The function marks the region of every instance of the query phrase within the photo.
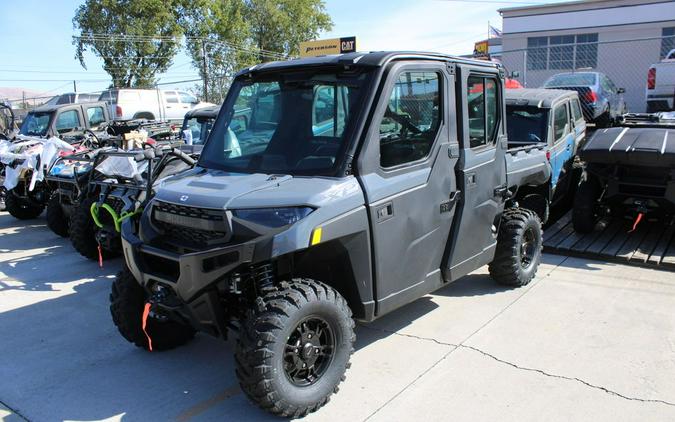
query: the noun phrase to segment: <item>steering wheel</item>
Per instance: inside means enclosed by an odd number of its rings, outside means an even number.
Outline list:
[[[89,129],[85,129],[84,133],[88,135],[89,135],[85,140],[83,143],[86,146],[92,149],[96,149],[101,147],[101,143],[99,138],[97,136],[93,131]]]

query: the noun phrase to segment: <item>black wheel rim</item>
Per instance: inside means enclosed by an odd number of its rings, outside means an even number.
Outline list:
[[[335,346],[335,336],[332,328],[323,318],[316,316],[311,316],[302,320],[294,329],[286,342],[284,354],[284,370],[289,381],[294,385],[302,387],[314,384],[325,374],[333,359]]]
[[[524,233],[522,238],[521,247],[520,260],[521,258],[521,266],[524,270],[530,267],[534,261],[537,247],[537,241],[534,229],[528,228]]]

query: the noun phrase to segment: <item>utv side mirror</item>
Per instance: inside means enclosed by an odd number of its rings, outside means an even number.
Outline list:
[[[622,94],[626,92],[625,88],[618,88],[617,91],[618,94]]]
[[[512,71],[510,74],[509,78],[511,79],[515,79],[521,76],[519,71]]]

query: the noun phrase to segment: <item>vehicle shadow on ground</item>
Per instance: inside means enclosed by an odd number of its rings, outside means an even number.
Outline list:
[[[0,253],[8,253],[39,249],[45,249],[44,255],[52,254],[57,250],[65,246],[70,246],[69,239],[60,237],[52,232],[47,228],[45,219],[41,217],[29,220],[19,220],[4,212],[0,212]]]

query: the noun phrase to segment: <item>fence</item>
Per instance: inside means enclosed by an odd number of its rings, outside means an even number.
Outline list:
[[[504,50],[501,59],[508,72],[519,72],[517,79],[526,87],[532,88],[541,87],[547,79],[556,74],[577,71],[591,71],[604,73],[613,81],[617,88],[625,88],[624,98],[630,112],[646,112],[646,89],[648,69],[651,65],[660,61],[671,49],[675,48],[675,36],[633,39],[627,40],[598,41],[596,34],[577,35],[528,38],[528,48]],[[504,39],[504,48],[508,47],[509,41]]]

